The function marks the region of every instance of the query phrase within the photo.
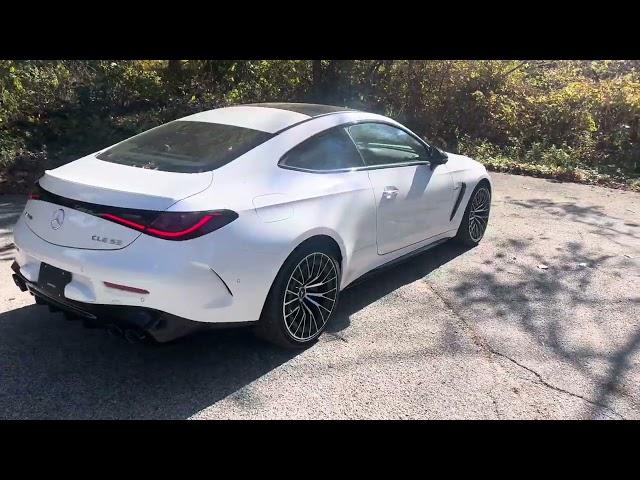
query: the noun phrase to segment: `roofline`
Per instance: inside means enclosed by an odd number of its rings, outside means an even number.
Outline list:
[[[281,133],[299,125],[303,124],[316,119],[332,115],[342,114],[349,113],[368,113],[354,110],[345,110],[341,111],[330,112],[311,117],[295,123],[281,129],[273,133],[273,136],[279,135]]]

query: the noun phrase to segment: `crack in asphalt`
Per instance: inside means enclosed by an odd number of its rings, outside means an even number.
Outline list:
[[[490,390],[489,395],[492,401],[494,409],[497,419],[501,420],[501,416],[499,411],[497,402],[493,394],[493,390]]]
[[[506,359],[515,365],[533,374],[538,380],[532,383],[538,384],[555,391],[580,399],[589,404],[611,412],[620,419],[624,420],[625,417],[609,406],[592,400],[579,394],[563,389],[552,384],[547,381],[537,372],[531,368],[524,365],[509,356],[494,349],[475,329],[453,305],[442,295],[437,290],[428,280],[424,281],[431,290],[460,321],[467,330],[469,331],[473,341],[480,349],[492,355]],[[495,401],[492,395],[492,399],[497,413],[497,408]]]
[[[348,343],[348,340],[343,336],[337,333],[333,332],[326,331],[325,330],[324,335],[332,337],[337,340],[339,340],[343,342]]]
[[[544,385],[546,387],[559,392],[564,393],[573,397],[578,398],[592,405],[608,410],[621,419],[625,420],[625,417],[607,405],[595,402],[583,396],[556,386],[548,382],[536,371],[522,364],[510,357],[502,353],[497,351],[488,345],[487,344],[487,349],[494,355],[504,358],[512,363],[536,376],[538,380],[536,383]]]

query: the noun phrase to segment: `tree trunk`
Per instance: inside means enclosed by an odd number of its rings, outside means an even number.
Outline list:
[[[640,115],[636,115],[632,121],[631,120],[631,124],[630,141],[635,142],[640,138]]]
[[[312,85],[311,92],[313,101],[319,101],[323,91],[323,87],[324,79],[322,65],[321,60],[312,60]]]
[[[179,75],[181,73],[182,69],[182,61],[180,60],[169,60],[168,63],[168,72],[170,76],[175,77]]]
[[[415,60],[409,60],[407,68],[407,101],[406,108],[407,122],[410,128],[415,129],[417,126],[417,118],[416,113],[420,100],[420,87],[415,70],[416,70]]]

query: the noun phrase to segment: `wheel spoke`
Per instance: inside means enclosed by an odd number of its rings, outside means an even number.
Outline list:
[[[308,305],[305,306],[311,311],[311,306],[312,306],[316,307],[316,309],[318,312],[322,322],[320,329],[326,322],[325,316],[320,308],[319,308],[312,302],[307,298],[306,300],[312,305],[310,306]]]
[[[313,279],[309,280],[309,283],[312,282],[316,281],[323,273],[326,267],[326,266],[330,264],[330,261],[327,257],[327,260],[324,265],[318,272],[318,273]],[[309,286],[306,287],[309,288]],[[321,261],[322,263],[322,258]]]
[[[315,319],[315,316],[312,311],[309,307],[303,300],[301,303],[306,310],[308,311],[311,318],[312,319],[316,329],[316,333],[319,329],[317,323]],[[309,335],[311,335],[311,323],[310,321],[309,331]]]
[[[303,282],[302,282],[304,285],[304,275],[300,266],[300,264],[298,264],[296,268],[300,273],[300,278],[301,278]],[[295,274],[295,269],[294,272]],[[293,276],[292,277],[293,279]]]
[[[303,308],[302,313],[302,317],[300,321],[298,323],[298,328],[297,326],[295,333],[292,335],[296,336],[299,330],[301,325],[303,326],[302,329],[302,333],[304,336],[304,324],[306,324],[306,313]]]
[[[296,297],[294,299],[287,301],[284,302],[284,306],[288,305],[297,300],[298,300],[298,296],[296,294]]]
[[[315,275],[314,274],[316,262],[316,254],[313,254],[313,256],[311,260],[311,271],[309,277],[310,278],[311,278]]]
[[[300,307],[298,306],[297,312],[291,321],[287,324],[287,323],[285,318],[285,323],[289,329],[291,328],[296,321],[300,322],[298,319],[299,316],[301,312],[304,313],[302,309],[298,308]]]
[[[331,281],[336,278],[335,276],[325,281],[326,277],[332,273],[333,272],[329,272],[321,282],[311,285],[307,285],[306,287],[307,289],[312,288],[316,288],[330,282]]]
[[[327,311],[329,313],[331,313],[331,310],[328,309],[317,302],[311,299],[312,298],[307,298],[307,300],[318,307],[323,309]]]
[[[331,268],[320,281],[319,285],[321,285],[331,280],[326,280],[328,276],[329,276],[335,271],[333,270],[335,269]],[[331,261],[331,265],[333,266],[333,264]],[[317,283],[316,285],[318,285]]]
[[[477,241],[478,239],[478,226],[477,219],[473,218],[470,225],[470,234],[473,240]]]
[[[327,294],[331,292],[336,290],[336,288],[334,288],[330,290],[325,292],[317,293],[307,293],[307,296],[312,297],[317,297],[333,300],[332,298],[324,296]]]
[[[301,311],[300,306],[297,306],[297,307],[286,315],[285,316],[285,325],[290,329],[291,327],[295,322],[299,315],[300,311]],[[295,313],[295,314],[292,319],[288,322],[287,321],[287,316],[291,316],[291,315]]]
[[[303,285],[303,282],[302,282],[294,277],[293,275],[291,278],[291,279],[298,283],[298,284]]]

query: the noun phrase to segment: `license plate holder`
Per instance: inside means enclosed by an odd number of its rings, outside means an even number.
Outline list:
[[[38,288],[51,297],[60,299],[64,299],[64,290],[67,284],[71,283],[72,276],[71,272],[66,271],[42,262],[40,266],[38,280]]]

